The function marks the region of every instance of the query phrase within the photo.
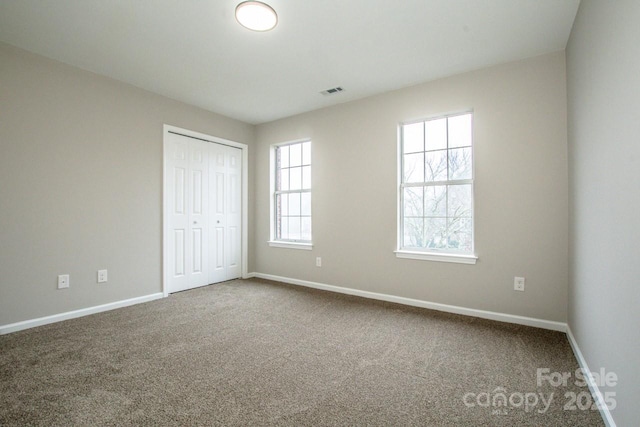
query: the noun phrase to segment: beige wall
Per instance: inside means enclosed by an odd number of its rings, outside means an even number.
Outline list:
[[[257,128],[5,45],[0,45],[1,120],[0,255],[0,325],[159,292],[161,281],[161,230],[162,124],[166,123],[250,144],[250,271],[265,273],[429,301],[558,321],[566,321],[567,285],[567,199],[565,73],[564,54],[558,53],[469,73],[258,126]],[[394,254],[396,238],[396,132],[398,122],[468,109],[475,110],[476,230],[477,266],[397,259]],[[301,251],[268,247],[269,227],[269,145],[305,137],[313,138],[314,184],[314,251]],[[512,290],[515,274],[527,277],[527,292],[518,294]],[[56,291],[56,276],[71,273],[71,289]],[[98,269],[109,268],[109,284],[99,286],[94,278]],[[315,256],[323,256],[323,268],[314,267]],[[253,148],[254,130],[258,144]]]
[[[564,52],[559,52],[519,62],[497,66],[257,126],[256,137],[255,271],[262,273],[411,298],[562,322],[566,320],[568,270],[567,210],[566,86]],[[397,259],[394,253],[396,243],[397,125],[401,122],[470,108],[475,110],[475,196],[477,265],[469,265]],[[313,140],[313,251],[269,248],[269,145],[306,137]],[[527,278],[526,293],[513,292],[513,278],[516,274]],[[315,267],[315,256],[323,257],[323,267]]]
[[[254,127],[8,46],[0,43],[0,325],[21,321],[150,294],[161,291],[162,257],[162,131],[165,123],[252,145]],[[71,274],[71,289],[56,290],[57,274]],[[109,280],[107,284],[96,284],[96,270],[108,268]]]
[[[637,222],[640,209],[640,194],[638,180],[640,161],[640,59],[638,48],[640,37],[640,2],[633,0],[618,1],[614,3],[582,0],[567,49],[570,189],[570,249],[571,259],[569,297],[569,325],[590,369],[595,372],[603,368],[618,375],[618,386],[600,388],[604,392],[614,392],[618,407],[613,412],[615,422],[621,426],[638,425],[640,394],[640,273],[640,227]]]

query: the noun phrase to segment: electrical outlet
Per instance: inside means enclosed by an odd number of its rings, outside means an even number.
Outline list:
[[[316,267],[321,267],[322,265],[322,261],[321,257],[316,257]]]
[[[98,275],[98,280],[97,278],[98,283],[102,283],[107,282],[107,271],[106,269],[104,270],[98,270],[97,277]]]
[[[514,290],[516,291],[520,291],[524,292],[525,290],[525,278],[523,277],[514,277]]]
[[[69,288],[70,286],[70,276],[67,274],[63,275],[58,275],[58,283],[57,288],[60,289]]]

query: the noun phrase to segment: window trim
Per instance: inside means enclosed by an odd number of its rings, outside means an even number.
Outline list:
[[[471,264],[475,264],[478,259],[475,242],[476,230],[475,203],[475,142],[473,136],[475,115],[473,109],[469,109],[400,122],[397,127],[397,198],[396,202],[397,214],[397,243],[395,253],[397,258],[430,261]],[[472,114],[472,142],[471,146],[472,158],[472,172],[471,179],[430,182],[427,186],[442,185],[471,184],[472,190],[471,204],[472,232],[472,249],[470,253],[457,251],[449,249],[432,249],[418,250],[414,248],[403,248],[403,189],[408,186],[425,187],[424,183],[403,183],[403,162],[404,158],[403,143],[403,126],[457,116],[466,114]],[[449,150],[447,141],[447,151]]]
[[[277,241],[269,240],[268,243],[270,247],[283,248],[291,249],[308,250],[313,250],[313,243],[299,243],[288,241]]]
[[[476,264],[478,258],[475,254],[471,255],[465,254],[448,253],[426,252],[427,251],[422,252],[403,250],[396,250],[395,253],[397,258],[405,259],[409,259],[455,263],[470,264]]]
[[[270,247],[291,249],[310,250],[313,248],[313,225],[312,227],[311,240],[282,240],[276,239],[276,215],[275,211],[276,187],[276,175],[277,171],[276,162],[276,152],[279,147],[287,146],[309,142],[312,146],[312,138],[301,138],[303,139],[294,140],[280,143],[272,144],[270,148],[270,210],[270,236],[267,243]],[[313,187],[309,189],[293,190],[287,190],[279,192],[277,194],[290,193],[303,193],[307,192],[312,194]],[[313,156],[310,164],[313,175]],[[313,212],[311,212],[310,218],[313,218]]]

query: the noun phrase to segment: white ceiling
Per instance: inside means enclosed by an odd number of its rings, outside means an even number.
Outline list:
[[[279,14],[279,23],[275,30],[265,33],[251,32],[235,22],[234,10],[239,0],[0,0],[0,40],[36,53],[249,123],[257,124],[474,69],[565,49],[580,0],[266,0]],[[341,85],[346,91],[326,98],[318,92]]]

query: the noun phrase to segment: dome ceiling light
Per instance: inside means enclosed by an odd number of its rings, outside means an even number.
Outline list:
[[[271,30],[277,25],[278,21],[277,15],[274,9],[265,3],[257,1],[244,1],[237,5],[235,13],[236,20],[244,27],[254,31],[258,31],[262,32]]]

